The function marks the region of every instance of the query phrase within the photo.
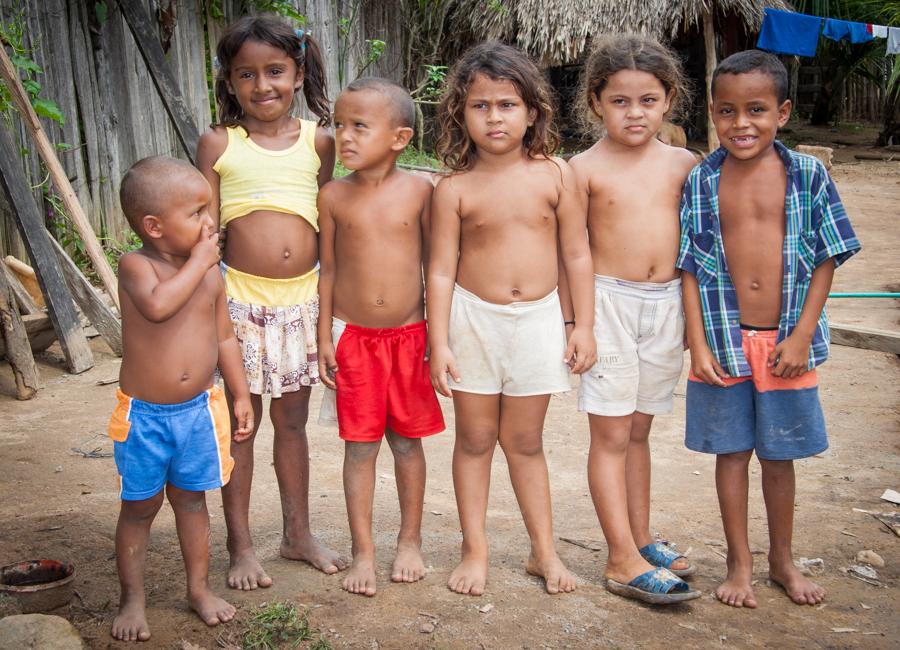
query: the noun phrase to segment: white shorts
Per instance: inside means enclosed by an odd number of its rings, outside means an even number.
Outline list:
[[[650,415],[669,413],[673,407],[673,391],[680,377],[684,358],[684,319],[682,306],[680,278],[664,283],[632,282],[595,274],[595,313],[594,334],[596,339],[598,360],[590,370],[582,375],[579,390],[578,409],[592,414],[606,416],[624,416],[637,411]]]
[[[338,424],[336,401],[336,391],[328,387],[323,385],[324,390],[317,423],[321,426],[337,428]],[[332,317],[332,337],[333,345],[336,350],[341,337],[346,327],[346,322],[336,317]]]
[[[489,303],[456,284],[452,300],[449,328],[449,346],[455,357],[461,381],[456,383],[451,377],[448,384],[452,390],[481,394],[503,394],[509,396],[532,396],[570,391],[569,370],[563,360],[566,348],[565,328],[557,290],[539,300],[506,304]]]

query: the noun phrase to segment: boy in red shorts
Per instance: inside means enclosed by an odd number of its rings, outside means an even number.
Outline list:
[[[432,187],[428,180],[399,171],[394,163],[413,135],[414,105],[407,91],[389,80],[368,78],[355,81],[342,92],[335,105],[336,144],[341,162],[354,173],[323,186],[318,198],[320,234],[320,313],[318,331],[320,376],[327,387],[336,389],[336,406],[340,437],[345,440],[344,485],[352,542],[352,564],[341,586],[351,593],[373,596],[376,592],[375,551],[371,528],[376,460],[382,437],[386,437],[394,456],[402,522],[391,577],[394,582],[414,582],[425,576],[420,534],[426,467],[421,438],[445,430],[444,421],[430,380],[426,356],[423,273]]]

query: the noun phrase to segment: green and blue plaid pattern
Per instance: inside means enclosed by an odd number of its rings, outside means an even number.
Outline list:
[[[793,152],[776,140],[775,146],[786,167],[788,179],[785,201],[785,224],[782,308],[777,341],[783,341],[794,329],[801,313],[814,268],[831,257],[837,267],[859,250],[860,246],[833,182],[821,162],[814,157]],[[706,339],[717,360],[731,376],[749,376],[751,371],[743,352],[737,295],[727,267],[720,226],[718,192],[721,169],[728,152],[721,147],[692,170],[685,184],[680,210],[681,228],[680,251],[676,265],[696,277],[699,288]],[[809,351],[809,369],[814,368],[827,359],[830,340],[826,317],[823,309]]]

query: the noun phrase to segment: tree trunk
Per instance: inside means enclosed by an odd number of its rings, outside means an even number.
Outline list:
[[[712,87],[712,77],[717,64],[717,59],[715,47],[715,38],[713,17],[712,12],[708,10],[703,12],[703,26],[704,40],[706,55],[706,81],[707,113],[707,136],[708,148],[710,153],[718,149],[720,143],[715,130],[710,107],[712,102],[711,85]]]

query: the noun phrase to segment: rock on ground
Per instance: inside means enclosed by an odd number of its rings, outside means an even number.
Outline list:
[[[10,615],[0,621],[0,648],[14,648],[22,650],[32,649],[39,650],[84,650],[81,637],[75,629],[66,619],[56,616],[42,614]]]

